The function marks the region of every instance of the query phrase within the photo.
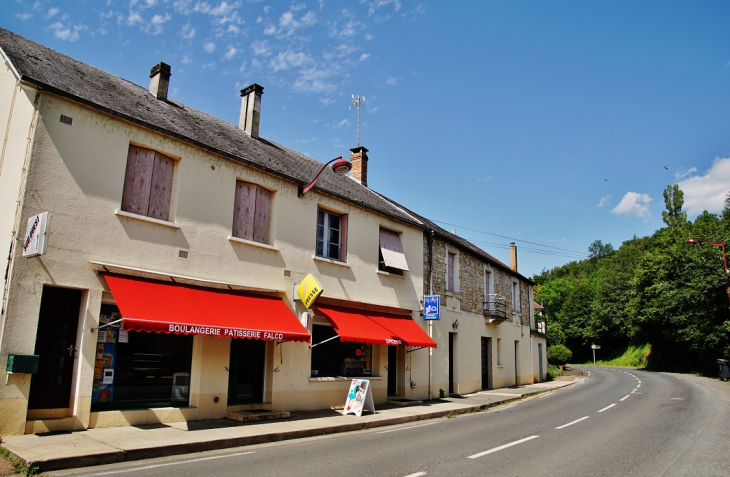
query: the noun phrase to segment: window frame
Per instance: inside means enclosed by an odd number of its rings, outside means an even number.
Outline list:
[[[447,259],[446,288],[446,292],[451,293],[458,293],[459,286],[457,278],[458,272],[458,253],[454,251],[447,250]]]
[[[405,272],[409,271],[402,245],[401,233],[389,229],[384,227],[379,227],[378,234],[379,239],[378,250],[378,270],[382,272],[403,276]],[[398,255],[402,256],[402,268],[387,265],[383,252],[383,248],[388,251],[392,262]]]
[[[521,314],[521,290],[519,281],[513,281],[512,292],[512,312],[515,314]]]
[[[231,237],[238,239],[267,245],[271,245],[271,220],[273,207],[274,191],[251,182],[240,179],[236,179],[234,203],[233,220],[231,231]]]
[[[170,223],[172,212],[172,197],[177,159],[159,151],[134,144],[129,144],[121,204],[121,212]]]
[[[315,242],[315,256],[324,259],[347,263],[347,240],[348,218],[348,214],[342,214],[318,206],[317,213],[316,231]],[[339,243],[333,244],[331,234],[325,234],[325,230],[332,230],[330,222],[332,217],[337,217],[339,220],[339,226],[337,232]],[[335,257],[331,255],[333,245],[337,247],[338,252]],[[320,223],[320,217],[322,217],[322,223]]]

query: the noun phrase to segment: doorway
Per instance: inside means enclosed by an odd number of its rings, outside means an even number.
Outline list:
[[[490,372],[489,363],[489,358],[491,346],[491,338],[483,337],[481,339],[481,382],[482,380],[481,389],[484,390],[489,389],[489,376]]]
[[[390,396],[397,396],[397,358],[398,346],[388,346],[388,362],[387,395]]]
[[[231,339],[229,371],[228,396],[228,405],[245,404],[256,404],[263,403],[265,357],[266,341],[262,340],[236,338],[238,339]]]
[[[56,409],[69,408],[76,351],[76,343],[82,291],[72,289],[44,286],[42,294],[34,354],[39,356],[39,371],[32,376],[29,395],[28,409]]]
[[[542,343],[538,343],[538,352],[539,374],[539,381],[542,382],[544,378],[543,361],[543,354]]]
[[[449,391],[449,395],[454,394],[454,339],[455,333],[449,333],[449,337],[448,354],[449,354],[448,361],[448,369]]]
[[[515,386],[518,386],[520,384],[519,381],[519,341],[515,341],[514,346],[514,360]]]

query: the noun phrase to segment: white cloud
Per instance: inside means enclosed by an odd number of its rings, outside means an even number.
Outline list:
[[[267,41],[263,40],[264,41],[256,41],[252,43],[251,48],[254,55],[259,56],[270,56],[272,53],[271,49]]]
[[[22,21],[26,21],[31,18],[32,18],[33,15],[28,13],[23,13],[21,14],[16,14],[16,17]]]
[[[725,198],[730,190],[730,158],[717,158],[707,173],[702,176],[692,176],[678,182],[679,187],[684,193],[684,207],[689,215],[694,215],[702,213],[705,210],[712,213],[717,213],[722,211]]]
[[[688,170],[683,168],[678,169],[674,176],[676,181],[679,181],[697,172],[697,167],[693,167],[689,169]]]
[[[214,50],[215,52],[216,47],[215,43],[211,42],[209,42],[204,45],[204,50],[208,53],[212,53]]]
[[[229,60],[233,58],[234,58],[237,53],[237,49],[233,46],[229,46],[223,58],[225,60]]]
[[[270,67],[276,72],[293,68],[301,67],[312,62],[311,58],[303,52],[295,52],[288,50],[284,52],[281,52],[270,61]]]
[[[627,192],[620,202],[615,208],[611,210],[611,213],[618,215],[622,215],[633,216],[647,219],[649,216],[649,208],[648,206],[652,199],[649,195],[632,192]]]
[[[491,181],[492,180],[492,176],[488,176],[484,177],[478,177],[477,179],[477,183],[486,183]]]
[[[368,59],[371,55],[367,53],[364,53],[360,55],[359,61],[364,61]]]
[[[181,29],[180,32],[183,39],[189,39],[187,40],[194,38],[196,34],[196,30],[190,23],[186,23]]]
[[[130,12],[126,20],[126,23],[131,26],[144,22],[141,16],[138,12],[130,11]]]
[[[55,22],[49,27],[53,32],[55,37],[66,41],[75,42],[79,40],[80,38],[79,32],[88,28],[84,24],[79,24],[72,26],[66,26],[59,22]]]
[[[55,16],[59,11],[59,8],[55,7],[51,7],[47,12],[46,16],[47,18],[51,18]]]
[[[171,17],[167,12],[163,15],[155,14],[147,25],[144,29],[146,32],[152,35],[157,35],[163,32],[163,25],[171,19]]]
[[[599,208],[604,207],[612,197],[611,195],[604,196],[606,197],[601,198],[597,206]]]
[[[387,78],[385,82],[386,84],[391,85],[395,85],[399,82],[398,81],[395,77],[390,76],[392,77]]]
[[[191,56],[187,53],[185,53],[181,59],[181,63],[186,65],[191,63],[192,61],[192,60]]]

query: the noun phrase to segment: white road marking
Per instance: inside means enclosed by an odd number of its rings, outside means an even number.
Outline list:
[[[617,405],[614,403],[596,412],[601,413]]]
[[[508,448],[531,440],[539,437],[538,435],[534,435],[501,446],[479,453],[469,456],[470,459],[474,459]]]
[[[378,432],[378,434],[393,432],[410,429],[426,426],[436,424],[436,422],[430,422],[432,423],[428,423],[416,425],[405,427],[394,429],[383,431]]]
[[[641,387],[641,383],[640,383],[638,384],[637,385],[637,389]]]
[[[256,453],[252,451],[247,452],[207,457],[189,460],[152,465],[140,467],[136,467],[127,469],[112,471],[97,473],[91,475],[109,475],[122,473],[135,472],[143,470],[175,465],[185,464],[204,461],[238,456],[252,454]]]
[[[628,398],[630,397],[630,395],[626,395],[626,396],[620,399],[619,401],[623,402],[624,401]]]
[[[504,407],[500,407],[496,409],[496,411],[500,411],[515,407],[517,406],[516,404],[512,404]]]
[[[583,417],[563,425],[554,428],[557,430],[565,428],[589,418],[589,416],[585,416]]]
[[[631,394],[633,394],[637,391],[636,387],[634,390],[632,390]]]
[[[419,473],[410,474],[403,477],[421,477],[427,475],[427,473],[425,472],[417,472]]]

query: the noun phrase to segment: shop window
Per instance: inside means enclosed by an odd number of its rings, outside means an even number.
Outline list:
[[[269,244],[269,238],[272,192],[258,185],[238,180],[236,184],[235,202],[232,234],[234,237],[266,244]]]
[[[188,406],[193,336],[161,333],[134,332],[124,332],[118,323],[97,330],[97,346],[92,393],[92,411],[157,407]],[[113,322],[121,318],[118,307],[106,304],[101,306],[100,325]]]
[[[347,233],[347,215],[341,215],[318,208],[317,223],[316,250],[315,251],[316,256],[322,257],[345,262],[347,255],[346,249]]]
[[[169,221],[174,168],[175,160],[159,152],[130,144],[128,154],[121,208],[124,211],[165,221]]]
[[[340,342],[339,338],[335,338],[336,332],[331,326],[323,325],[313,325],[312,340],[314,344],[321,343],[311,349],[311,377],[364,376],[372,376],[372,350],[373,346],[369,344],[348,342]]]
[[[408,271],[408,267],[401,243],[400,235],[395,232],[381,228],[379,231],[379,270],[399,275],[403,275],[403,271]]]

